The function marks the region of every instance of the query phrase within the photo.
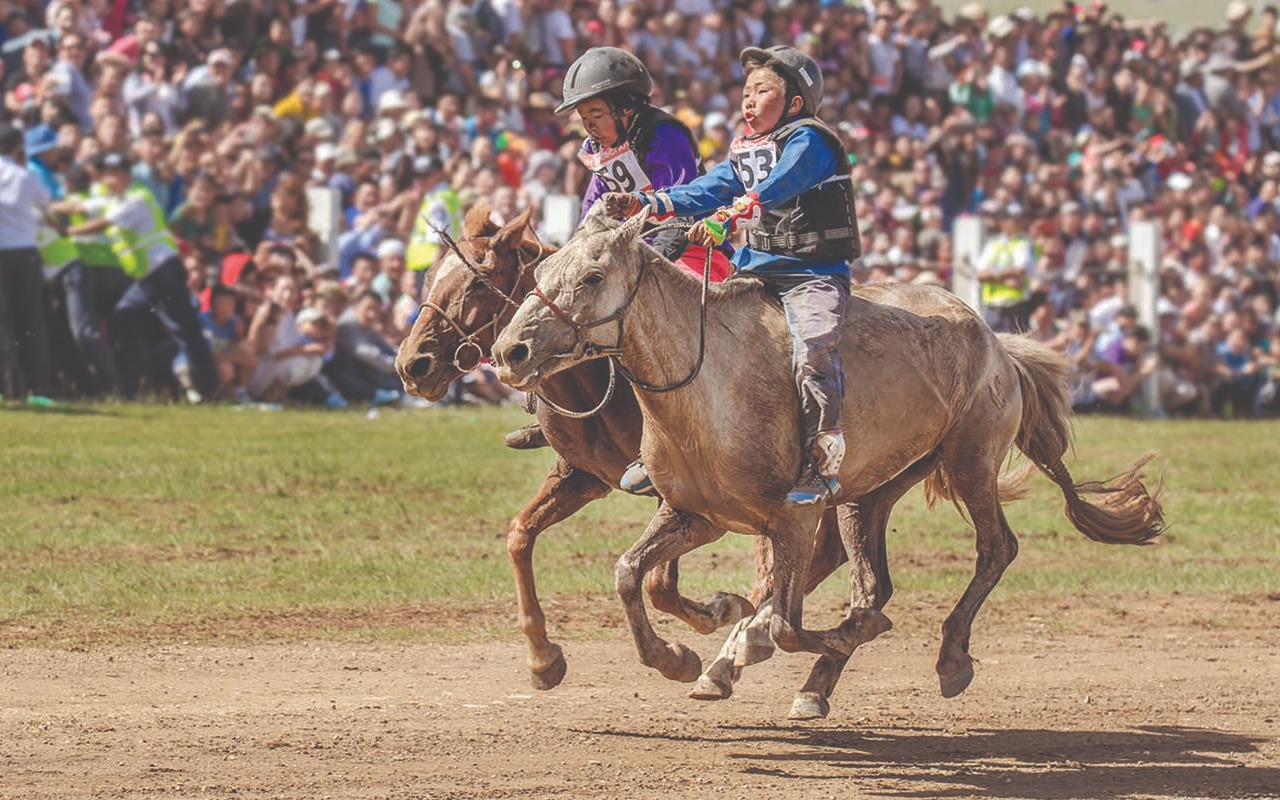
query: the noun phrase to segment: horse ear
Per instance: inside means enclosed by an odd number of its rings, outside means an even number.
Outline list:
[[[474,238],[492,236],[500,229],[490,218],[491,209],[487,201],[481,200],[472,207],[465,216],[463,226],[463,238]]]
[[[494,234],[490,244],[490,249],[496,252],[501,251],[510,251],[519,248],[525,237],[531,218],[533,208],[529,207]]]
[[[624,222],[618,230],[619,236],[631,239],[638,238],[648,219],[647,209],[636,214]]]

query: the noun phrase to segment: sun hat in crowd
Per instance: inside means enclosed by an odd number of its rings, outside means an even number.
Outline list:
[[[408,104],[400,90],[390,89],[383,92],[379,98],[377,105],[377,113],[380,115],[395,112],[401,112],[408,109]]]
[[[992,39],[1002,39],[1014,33],[1017,29],[1017,24],[1009,17],[1005,15],[1000,15],[991,19],[986,28],[986,35]]]
[[[404,243],[397,239],[384,239],[377,246],[375,253],[378,258],[384,258],[402,256],[405,254],[406,250]]]
[[[315,146],[315,157],[317,162],[320,163],[336,160],[337,148],[332,144],[327,142],[323,142]]]
[[[1017,7],[1012,13],[1011,17],[1021,22],[1031,22],[1037,20],[1037,14],[1030,6],[1025,5]]]
[[[394,120],[387,118],[382,118],[377,121],[374,130],[374,139],[378,142],[382,142],[395,136],[398,132],[398,126]]]
[[[1267,153],[1263,158],[1263,165],[1267,167],[1273,167],[1280,166],[1280,151],[1274,151],[1274,150]]]
[[[1225,15],[1228,22],[1233,23],[1240,22],[1248,18],[1252,13],[1252,9],[1249,4],[1241,0],[1233,0],[1226,6]]]
[[[206,63],[211,66],[217,65],[234,66],[234,58],[230,50],[225,48],[218,48],[209,53]]]
[[[1194,182],[1192,178],[1185,173],[1177,172],[1170,175],[1166,181],[1166,185],[1174,191],[1181,192],[1189,190],[1192,186]]]
[[[335,133],[331,124],[324,118],[318,117],[307,121],[304,126],[304,134],[312,139],[327,140],[334,138]]]

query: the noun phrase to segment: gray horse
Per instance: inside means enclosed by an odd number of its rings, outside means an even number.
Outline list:
[[[854,606],[840,626],[822,631],[803,628],[803,600],[809,556],[822,507],[792,507],[782,502],[801,469],[799,410],[792,376],[791,345],[782,313],[756,282],[743,278],[712,289],[702,318],[698,282],[642,242],[640,217],[618,226],[596,208],[570,244],[537,267],[536,288],[492,346],[502,381],[533,391],[548,377],[589,359],[612,357],[632,376],[644,420],[641,454],[664,501],[640,539],[620,558],[614,576],[643,663],[678,681],[697,675],[702,663],[694,652],[659,638],[649,622],[640,591],[646,572],[732,530],[768,537],[774,554],[774,591],[769,633],[782,650],[813,652],[841,664],[857,646],[890,627],[878,608]],[[1064,359],[1027,339],[997,336],[954,296],[933,287],[856,287],[850,300],[841,348],[849,379],[841,423],[852,445],[839,476],[838,506],[866,494],[931,455],[942,465],[928,480],[934,492],[964,505],[977,531],[976,573],[945,623],[937,668],[944,697],[961,693],[974,677],[968,642],[974,617],[1018,550],[998,500],[1000,464],[1015,446],[1061,488],[1072,525],[1091,540],[1139,545],[1160,534],[1164,524],[1160,504],[1140,480],[1141,460],[1111,484],[1074,483],[1062,460],[1070,442],[1068,389]],[[705,363],[690,382],[675,392],[654,391],[689,377],[705,344]]]

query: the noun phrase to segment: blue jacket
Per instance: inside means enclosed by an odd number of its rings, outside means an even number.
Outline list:
[[[763,210],[769,211],[801,195],[835,175],[838,169],[843,169],[836,152],[817,132],[809,128],[802,128],[787,139],[775,167],[755,188]],[[685,184],[664,189],[676,215],[702,217],[730,204],[746,191],[731,162],[726,159],[704,175]],[[781,273],[798,273],[828,275],[848,275],[848,267],[845,261],[811,261],[755,251],[747,246],[736,250],[731,260],[736,270]]]

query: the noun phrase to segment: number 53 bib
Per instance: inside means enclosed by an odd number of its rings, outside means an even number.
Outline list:
[[[770,137],[758,137],[750,138],[739,136],[733,140],[730,146],[729,158],[746,192],[752,192],[769,175],[777,163],[778,149],[776,142]]]
[[[651,181],[642,168],[637,157],[626,141],[618,146],[595,153],[588,152],[585,146],[579,153],[579,160],[604,182],[610,192],[625,192],[646,191],[652,188]]]

